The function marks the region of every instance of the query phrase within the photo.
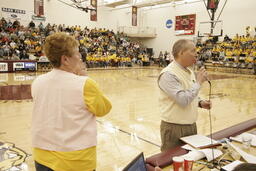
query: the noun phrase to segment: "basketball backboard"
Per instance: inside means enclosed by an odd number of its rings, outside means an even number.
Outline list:
[[[212,21],[200,22],[199,25],[198,33],[198,37],[210,37],[221,36],[223,35],[223,31],[222,26],[223,28],[223,22],[220,20],[216,21]]]

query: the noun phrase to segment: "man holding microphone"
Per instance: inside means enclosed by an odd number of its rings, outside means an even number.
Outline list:
[[[206,71],[203,67],[199,71],[196,76],[190,68],[196,63],[197,59],[197,55],[196,48],[194,44],[191,40],[181,39],[176,42],[173,46],[172,52],[174,57],[174,61],[161,71],[158,79],[158,83],[160,90],[160,101],[161,119],[162,119],[160,128],[161,136],[161,151],[164,151],[173,147],[177,146],[181,144],[180,138],[186,136],[197,134],[197,128],[196,123],[198,112],[198,107],[206,109],[210,109],[212,105],[210,101],[204,100],[199,100],[198,95],[201,86],[204,82],[208,80],[208,76]]]

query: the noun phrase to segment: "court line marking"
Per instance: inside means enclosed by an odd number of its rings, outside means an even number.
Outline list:
[[[160,148],[161,146],[155,143],[143,138],[139,136],[137,136],[138,140],[139,138],[140,140],[155,146]],[[133,134],[129,132],[122,129],[115,127],[111,127],[121,132],[131,136]],[[101,121],[97,120],[96,121],[102,125],[105,124]]]

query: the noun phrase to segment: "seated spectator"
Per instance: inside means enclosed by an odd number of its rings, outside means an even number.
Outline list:
[[[13,53],[10,59],[11,60],[20,60],[19,56],[15,53]]]
[[[0,44],[0,57],[1,59],[4,55],[4,50],[2,46]]]
[[[25,50],[23,50],[20,55],[20,59],[23,60],[28,60],[29,59],[29,55],[27,54]]]
[[[21,59],[29,59],[29,55],[26,53],[32,54],[37,57],[42,56],[42,44],[44,43],[45,37],[58,31],[63,31],[70,35],[74,35],[80,44],[80,51],[83,57],[83,60],[88,64],[93,64],[93,68],[95,66],[105,67],[112,66],[117,66],[120,61],[126,66],[127,65],[127,61],[131,61],[132,58],[136,59],[136,57],[146,49],[137,42],[131,41],[125,34],[121,33],[114,34],[113,30],[108,30],[104,28],[97,29],[95,28],[90,30],[86,26],[83,30],[80,26],[70,26],[50,24],[49,23],[44,27],[42,22],[36,27],[34,22],[32,20],[27,27],[22,26],[19,21],[14,21],[13,23],[10,21],[6,22],[6,21],[3,17],[0,21],[0,44],[1,46],[0,55],[6,58],[11,57],[14,52]],[[88,53],[94,54],[98,54],[97,56],[93,56],[93,58],[87,58]],[[128,56],[131,59],[127,59]]]

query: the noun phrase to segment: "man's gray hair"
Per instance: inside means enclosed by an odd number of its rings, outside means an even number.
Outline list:
[[[174,58],[177,58],[179,53],[183,51],[187,50],[188,46],[186,46],[190,43],[193,43],[193,41],[188,39],[181,39],[177,41],[176,41],[173,46],[172,51],[172,55],[173,53]]]

